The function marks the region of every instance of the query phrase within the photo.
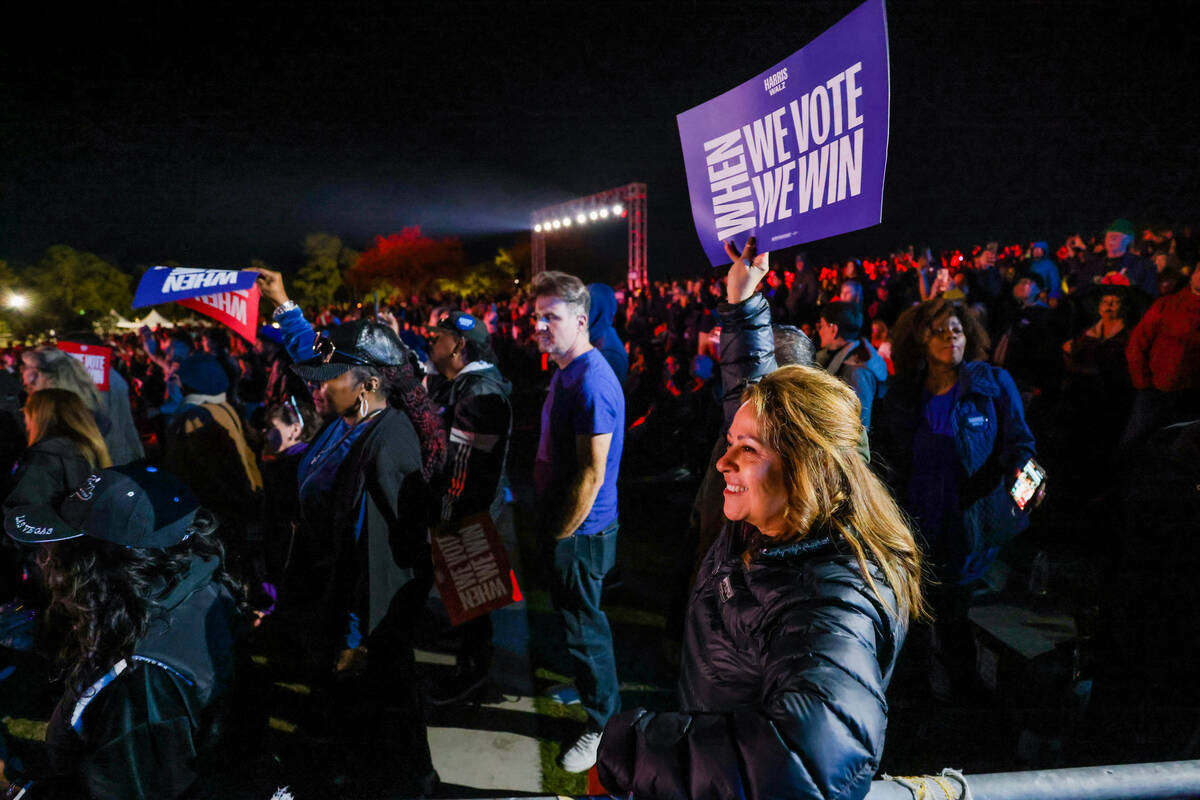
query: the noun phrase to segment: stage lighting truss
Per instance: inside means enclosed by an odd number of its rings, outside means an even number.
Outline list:
[[[644,285],[646,278],[646,184],[632,183],[554,206],[539,209],[531,214],[532,230],[532,270],[535,275],[545,269],[545,240],[547,236],[564,233],[573,228],[586,229],[596,224],[625,220],[627,225],[629,282],[634,285]]]

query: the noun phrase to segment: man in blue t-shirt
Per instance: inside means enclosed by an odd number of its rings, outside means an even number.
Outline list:
[[[590,343],[588,333],[589,292],[577,277],[551,270],[537,275],[532,282],[538,347],[557,365],[543,408],[535,474],[540,506],[547,521],[547,532],[555,540],[552,597],[564,628],[568,650],[575,665],[576,687],[588,719],[586,729],[562,753],[558,763],[568,772],[584,772],[595,763],[601,732],[607,720],[621,708],[610,626],[600,606],[602,579],[615,564],[618,524],[617,481],[624,434],[624,397],[619,381],[604,357]]]

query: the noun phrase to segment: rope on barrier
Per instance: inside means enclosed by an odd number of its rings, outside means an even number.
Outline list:
[[[907,789],[915,800],[973,800],[971,789],[966,778],[959,769],[946,768],[937,776],[891,776],[883,773],[882,780],[890,781]]]

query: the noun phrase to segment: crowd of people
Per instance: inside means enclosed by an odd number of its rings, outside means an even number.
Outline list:
[[[967,611],[991,590],[1007,545],[1032,524],[1077,525],[1124,570],[1118,582],[1148,590],[1132,607],[1150,610],[1154,587],[1194,566],[1193,544],[1179,540],[1180,520],[1195,519],[1197,498],[1178,468],[1195,452],[1200,405],[1200,270],[1191,229],[1140,232],[1120,218],[1094,238],[940,252],[910,250],[827,267],[729,248],[731,268],[692,279],[613,287],[549,270],[508,296],[400,298],[389,304],[300,309],[278,272],[258,270],[268,321],[252,344],[214,327],[100,335],[88,329],[58,339],[112,350],[105,386],[54,342],[9,348],[0,375],[0,459],[6,540],[0,547],[0,594],[8,620],[32,608],[20,646],[43,656],[62,694],[47,733],[48,774],[9,774],[1,786],[33,796],[174,797],[198,791],[250,723],[238,712],[240,644],[284,616],[305,621],[303,648],[323,712],[311,723],[358,794],[434,795],[437,786],[424,723],[424,704],[459,704],[488,680],[493,628],[486,613],[460,626],[455,669],[427,692],[417,682],[413,637],[435,579],[430,546],[477,514],[497,519],[506,500],[519,385],[542,403],[533,479],[552,598],[587,722],[563,747],[559,765],[575,773],[598,765],[605,787],[639,796],[769,796],[782,780],[803,796],[863,796],[879,764],[887,716],[885,696],[906,637],[928,680],[931,702],[953,702],[971,692],[977,670]],[[622,711],[612,633],[600,599],[605,577],[617,564],[621,475],[699,483],[669,607],[667,637],[680,643],[678,712]],[[1154,527],[1137,547],[1123,527],[1148,502]],[[1180,675],[1190,649],[1176,647],[1148,682]],[[1027,501],[1013,499],[1018,474],[1030,469],[1045,477]],[[1114,629],[1135,635],[1137,614],[1110,608]],[[1152,555],[1167,550],[1177,559],[1153,578]]]

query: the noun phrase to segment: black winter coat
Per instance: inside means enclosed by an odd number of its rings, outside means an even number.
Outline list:
[[[353,612],[364,622],[363,633],[373,633],[389,612],[397,592],[418,576],[425,580],[433,575],[428,536],[430,500],[429,488],[422,476],[420,440],[406,412],[387,406],[351,448],[336,477],[332,494],[332,532],[334,539],[334,575],[327,600],[335,615],[332,621],[339,625],[346,619],[345,612]]]
[[[237,624],[236,603],[225,585],[213,579],[219,561],[194,557],[188,572],[168,594],[156,598],[155,615],[147,634],[137,642],[132,658],[121,660],[103,680],[84,693],[67,692],[55,710],[45,733],[48,756],[59,782],[50,784],[45,795],[32,791],[33,797],[81,796],[64,790],[71,783],[89,798],[175,798],[183,795],[220,766],[219,734],[233,714],[228,704],[234,677],[234,641]],[[58,795],[48,789],[64,789]]]
[[[608,722],[599,749],[599,778],[609,791],[658,798],[862,798],[868,791],[883,750],[887,710],[885,693],[908,624],[891,613],[896,601],[878,569],[872,574],[883,604],[865,582],[853,556],[836,535],[811,534],[802,541],[761,550],[748,568],[742,560],[747,525],[730,523],[702,565],[689,606],[679,689],[682,712],[654,714],[641,710],[619,714]]]

